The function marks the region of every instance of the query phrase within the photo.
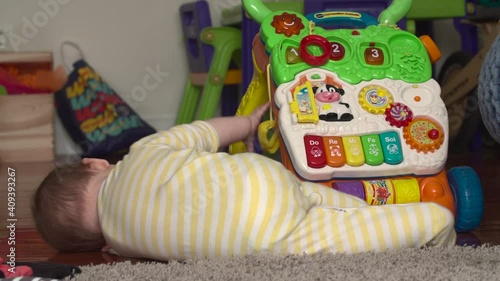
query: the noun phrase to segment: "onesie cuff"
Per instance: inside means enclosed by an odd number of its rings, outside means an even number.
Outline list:
[[[219,148],[220,144],[220,139],[218,134],[216,130],[209,122],[202,120],[197,120],[192,123],[192,124],[197,127],[198,127],[203,130],[201,131],[206,132],[205,138],[206,137],[210,138],[210,143],[212,147],[210,152],[217,152]]]

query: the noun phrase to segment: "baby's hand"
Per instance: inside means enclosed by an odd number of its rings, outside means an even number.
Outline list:
[[[256,108],[248,117],[250,121],[251,125],[250,133],[249,134],[245,140],[245,143],[247,147],[247,151],[249,152],[253,152],[254,150],[254,139],[259,125],[265,112],[269,109],[271,103],[267,102],[266,103]]]

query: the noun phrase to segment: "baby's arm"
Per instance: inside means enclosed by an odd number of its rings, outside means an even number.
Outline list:
[[[263,115],[269,107],[269,103],[259,106],[250,116],[242,116],[222,117],[214,118],[208,121],[214,128],[219,136],[219,147],[225,147],[233,143],[240,141],[244,141],[247,146],[247,151],[252,152],[253,150],[253,144],[254,136],[256,132]]]
[[[269,103],[266,103],[255,110],[251,115],[247,116],[218,117],[205,121],[195,121],[190,124],[185,124],[176,126],[166,131],[160,131],[152,135],[146,137],[133,144],[131,148],[146,146],[153,146],[175,148],[197,148],[206,151],[215,152],[221,147],[225,147],[237,141],[245,141],[249,152],[253,151],[253,139],[258,126],[264,113],[269,107]]]

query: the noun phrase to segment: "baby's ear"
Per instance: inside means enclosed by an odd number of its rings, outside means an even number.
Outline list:
[[[83,158],[82,160],[82,164],[93,170],[103,170],[107,169],[110,165],[108,161],[104,159],[92,158]]]

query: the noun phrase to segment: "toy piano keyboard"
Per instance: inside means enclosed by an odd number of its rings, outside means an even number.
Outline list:
[[[433,79],[422,83],[410,83],[399,80],[383,79],[351,85],[332,72],[313,68],[300,73],[293,81],[279,85],[275,95],[275,100],[279,110],[279,127],[295,169],[299,175],[308,180],[328,180],[332,178],[373,177],[411,174],[420,175],[435,174],[444,168],[447,152],[447,114],[444,103],[439,97],[440,87]]]

